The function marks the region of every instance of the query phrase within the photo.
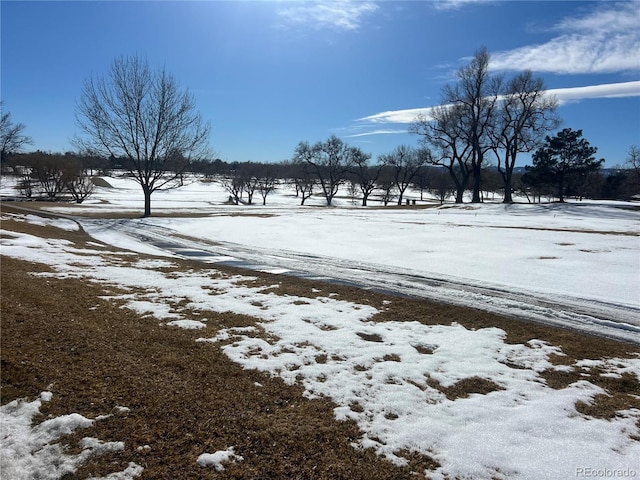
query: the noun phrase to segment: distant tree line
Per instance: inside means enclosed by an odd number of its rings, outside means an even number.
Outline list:
[[[175,167],[178,178],[188,174],[200,176],[205,180],[220,182],[233,204],[253,204],[257,201],[266,206],[269,194],[287,185],[303,206],[313,195],[321,195],[329,206],[340,189],[365,207],[373,200],[383,205],[407,203],[406,193],[409,188],[420,193],[420,201],[427,192],[443,203],[461,194],[447,168],[433,164],[428,151],[403,145],[386,154],[380,155],[374,164],[369,155],[347,146],[338,138],[332,137],[323,143],[331,143],[340,155],[327,156],[317,153],[307,159],[301,156],[277,163],[229,162],[220,159],[191,161],[186,166],[179,162]],[[568,197],[577,198],[628,200],[640,194],[640,147],[631,146],[625,165],[617,168],[601,169],[601,161],[588,156],[586,162],[574,163],[575,158],[557,152],[559,141],[556,137],[548,137],[549,145],[534,153],[533,165],[514,169],[511,180],[513,192],[531,202],[562,200]],[[3,165],[3,172],[19,176],[18,186],[22,196],[31,199],[84,201],[93,191],[92,177],[100,175],[129,175],[124,158],[105,158],[79,155],[72,152],[61,154],[37,152],[10,154]],[[497,166],[488,164],[482,167],[481,198],[495,199],[495,194],[504,195],[504,178]],[[581,132],[566,129],[558,134],[561,140],[568,136],[578,139],[577,143],[587,147],[585,153],[590,151],[587,142],[581,142]],[[306,149],[315,147],[304,143],[302,154],[311,154]]]
[[[24,134],[25,125],[13,122],[9,114],[3,111],[0,124],[1,172],[20,175],[19,187],[24,197],[55,200],[69,198],[80,203],[93,192],[92,175],[108,175],[111,171],[125,172],[141,186],[145,201],[144,216],[151,215],[151,194],[158,190],[180,186],[188,172],[221,182],[232,204],[252,204],[258,194],[264,206],[270,193],[288,183],[302,204],[316,194],[330,207],[341,190],[365,207],[373,198],[384,205],[409,203],[408,188],[431,193],[442,203],[453,197],[460,204],[469,193],[472,202],[481,202],[489,195],[502,194],[504,203],[512,203],[515,192],[533,202],[571,197],[582,198],[631,199],[640,193],[640,147],[631,146],[625,168],[602,170],[604,160],[596,158],[597,149],[582,137],[582,131],[566,128],[551,136],[561,123],[556,114],[557,100],[546,93],[543,81],[526,70],[509,79],[489,71],[490,55],[483,47],[457,73],[456,82],[443,88],[441,103],[416,120],[408,130],[419,137],[418,147],[402,145],[376,158],[334,136],[312,144],[304,140],[295,147],[292,157],[279,163],[229,162],[213,158],[208,145],[209,125],[203,122],[188,91],[180,89],[174,77],[163,69],[152,71],[146,61],[136,56],[115,58],[106,77],[86,79],[76,111],[78,125],[84,136],[73,139],[78,151],[63,154],[39,152],[21,153],[33,140]],[[532,154],[533,163],[523,171],[515,167],[519,154]]]
[[[55,201],[70,198],[77,203],[81,203],[93,193],[94,185],[90,175],[91,167],[97,159],[82,158],[70,153],[64,155],[39,152],[13,155],[10,163],[15,163],[14,173],[19,174],[18,189],[22,196],[29,199],[33,199]]]

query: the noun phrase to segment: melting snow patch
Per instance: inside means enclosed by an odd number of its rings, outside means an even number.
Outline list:
[[[151,315],[159,319],[180,318],[180,315],[173,313],[170,305],[161,301],[131,300],[124,305],[124,307],[132,310],[141,315]]]
[[[177,320],[166,323],[171,326],[176,326],[185,329],[198,329],[205,328],[206,324],[200,321],[192,320]]]
[[[58,443],[50,443],[81,428],[87,428],[93,425],[94,421],[76,413],[53,418],[32,426],[33,418],[38,414],[43,401],[49,401],[53,395],[49,392],[43,392],[38,399],[31,402],[24,400],[16,400],[0,408],[0,470],[3,478],[15,480],[28,480],[36,478],[44,480],[56,480],[73,473],[90,457],[124,449],[123,442],[104,442],[88,436],[80,441],[81,452],[75,456],[64,453],[65,447]],[[131,463],[127,469],[106,478],[128,480],[140,475],[143,468]]]
[[[200,455],[197,460],[198,465],[205,467],[213,466],[216,471],[223,471],[224,469],[223,463],[235,462],[244,460],[243,456],[235,455],[233,446],[225,450],[212,453],[205,453]]]
[[[354,446],[372,449],[398,465],[407,464],[398,452],[409,450],[429,455],[440,464],[440,468],[426,473],[433,479],[456,478],[571,478],[581,466],[598,465],[608,469],[631,468],[640,473],[640,442],[633,439],[640,434],[637,424],[640,414],[638,410],[622,411],[611,421],[580,415],[575,406],[578,401],[588,403],[604,390],[586,381],[578,381],[559,391],[548,387],[539,374],[552,367],[549,355],[562,355],[560,349],[537,340],[518,345],[504,343],[505,332],[496,328],[469,330],[459,324],[430,326],[415,322],[371,322],[343,303],[331,305],[342,312],[290,315],[259,323],[269,340],[242,334],[238,329],[221,330],[211,341],[223,342],[223,351],[232,359],[245,367],[270,372],[289,383],[302,382],[307,397],[327,396],[337,403],[336,418],[356,421],[364,434]],[[474,378],[481,385],[495,387],[484,391],[474,386]],[[428,349],[414,347],[425,344],[438,347]]]
[[[9,218],[16,221],[22,221],[36,225],[43,226],[51,226],[69,231],[75,231],[79,230],[79,226],[74,220],[46,218],[34,215],[26,215],[12,214]]]
[[[144,469],[143,467],[132,462],[130,462],[128,466],[125,470],[121,472],[117,472],[110,474],[105,477],[91,477],[87,480],[131,480],[141,475]]]
[[[44,391],[46,392],[41,392],[40,397],[40,399],[44,402],[49,402],[51,399],[53,395],[52,392]]]
[[[609,358],[600,360],[592,360],[586,359],[576,362],[576,366],[584,370],[595,368],[601,369],[603,373],[601,375],[606,377],[619,378],[624,374],[633,374],[640,380],[640,357],[636,358],[630,359],[613,359]]]
[[[144,260],[138,260],[134,265],[135,267],[140,268],[149,269],[170,268],[175,267],[175,263],[170,262],[162,259],[146,259]]]

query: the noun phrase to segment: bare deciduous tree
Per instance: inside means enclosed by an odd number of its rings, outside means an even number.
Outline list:
[[[636,186],[640,185],[640,146],[636,145],[632,145],[629,149],[627,158],[625,163],[631,171],[633,181],[636,185]]]
[[[367,202],[370,195],[377,187],[377,181],[384,166],[383,162],[373,166],[369,166],[368,162],[372,155],[358,151],[359,153],[354,158],[354,172],[357,184],[362,194],[362,206],[367,206]]]
[[[29,156],[29,164],[31,179],[38,183],[42,191],[49,200],[56,200],[65,189],[65,172],[63,163],[57,155],[52,155],[41,152],[36,152]]]
[[[144,192],[144,216],[151,216],[151,194],[159,189],[175,187],[183,170],[191,159],[199,159],[208,155],[209,124],[203,122],[201,116],[196,110],[193,96],[187,91],[181,91],[174,77],[164,70],[152,71],[147,62],[136,56],[130,57],[120,57],[114,60],[107,76],[94,78],[85,81],[80,100],[76,109],[77,124],[85,136],[75,138],[76,145],[87,152],[126,159],[126,167]]]
[[[33,143],[31,138],[25,135],[24,136],[25,125],[21,123],[14,124],[11,118],[10,112],[4,112],[3,106],[3,102],[0,101],[0,163],[3,167],[10,153],[17,153],[21,151],[24,146]]]
[[[64,155],[58,154],[51,154],[38,151],[33,153],[20,155],[19,161],[24,170],[23,176],[19,184],[19,189],[25,197],[30,198],[35,194],[44,195],[47,200],[56,201],[62,198],[65,194],[69,194],[77,203],[81,203],[92,194],[94,185],[91,179],[86,173],[82,159],[70,153]]]
[[[296,148],[294,156],[295,160],[309,165],[314,173],[317,177],[324,194],[326,200],[327,206],[331,206],[332,202],[340,187],[346,180],[348,174],[351,170],[354,163],[355,156],[358,155],[359,149],[355,147],[350,147],[333,134],[327,141],[317,143],[312,146],[307,142],[301,142]]]
[[[71,154],[67,154],[62,158],[63,166],[63,174],[62,179],[66,190],[71,196],[76,203],[80,204],[93,193],[94,188],[94,184],[90,177],[87,175],[81,158],[79,158]]]
[[[233,202],[234,205],[239,205],[244,189],[244,182],[242,178],[238,175],[231,175],[225,177],[221,179],[221,184],[226,191],[230,194],[229,200]]]
[[[278,184],[278,180],[276,174],[276,169],[274,165],[270,164],[260,164],[256,172],[257,184],[257,189],[262,199],[262,205],[265,207],[267,196],[277,188]]]
[[[310,164],[303,162],[299,162],[295,164],[297,166],[294,181],[296,189],[296,196],[301,195],[301,206],[303,206],[306,200],[312,196],[317,183],[310,169]]]
[[[470,164],[473,177],[473,189],[472,202],[476,203],[481,201],[480,191],[481,187],[481,173],[485,155],[492,147],[490,135],[490,130],[495,121],[495,116],[502,85],[502,76],[490,76],[489,69],[490,55],[484,47],[477,51],[468,65],[457,71],[458,84],[446,86],[444,90],[444,103],[459,106],[463,128],[462,133],[471,148]]]
[[[390,167],[394,174],[394,180],[398,194],[398,205],[402,204],[404,194],[406,190],[413,181],[418,171],[431,159],[431,154],[426,148],[421,150],[405,145],[400,145],[389,154],[386,154],[381,157],[382,163]]]
[[[93,193],[94,185],[90,178],[85,175],[80,174],[68,177],[65,181],[66,188],[77,203],[80,204]]]
[[[259,184],[258,171],[260,167],[253,163],[249,162],[240,166],[239,171],[240,178],[243,186],[243,190],[247,195],[247,202],[249,205],[253,204],[253,199],[255,192],[258,188]]]
[[[423,201],[424,199],[424,191],[429,189],[431,177],[431,173],[432,167],[428,167],[427,165],[423,165],[417,172],[414,178],[413,183],[414,187],[420,191],[420,200]],[[426,163],[431,163],[430,161]]]
[[[431,174],[432,174],[431,190],[436,196],[440,202],[440,205],[444,203],[450,195],[454,195],[456,191],[455,185],[453,184],[451,176],[441,168],[434,168]]]
[[[396,189],[395,176],[393,170],[388,166],[383,164],[384,166],[381,171],[378,180],[378,187],[380,190],[380,198],[384,206],[386,206],[392,201],[396,198]]]
[[[502,176],[504,187],[504,203],[512,203],[512,177],[518,153],[532,152],[541,146],[547,133],[557,128],[560,122],[559,118],[555,114],[557,99],[546,94],[543,80],[539,78],[534,79],[532,72],[527,70],[514,77],[507,83],[505,92],[499,104],[497,111],[495,126],[490,130],[493,141],[492,147],[498,161],[498,170]]]
[[[455,186],[456,192],[456,203],[462,203],[465,190],[467,189],[472,172],[469,162],[472,149],[467,139],[464,128],[464,111],[461,105],[440,105],[432,109],[430,118],[421,114],[410,127],[409,131],[422,137],[420,141],[423,145],[435,147],[436,151],[429,159],[427,163],[446,168]]]
[[[469,63],[457,72],[457,83],[444,87],[442,104],[431,110],[430,117],[422,116],[411,126],[410,132],[421,135],[423,144],[435,146],[438,154],[433,163],[447,168],[457,188],[456,202],[460,202],[469,180],[473,178],[472,189],[472,202],[481,202],[482,174],[487,152],[493,150],[498,160],[498,170],[502,176],[505,192],[504,203],[512,202],[512,175],[518,153],[533,151],[541,145],[546,133],[558,127],[559,121],[555,114],[557,100],[546,95],[542,79],[534,79],[530,71],[522,72],[505,84],[503,75],[490,74],[490,55],[485,48],[480,48]]]

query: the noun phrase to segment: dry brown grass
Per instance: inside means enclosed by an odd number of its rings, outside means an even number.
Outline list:
[[[466,398],[472,394],[481,394],[485,395],[494,391],[502,390],[504,389],[491,380],[476,376],[467,378],[461,380],[448,387],[444,387],[432,378],[427,378],[428,385],[438,390],[446,396],[449,400],[453,400],[461,398]]]
[[[253,371],[246,371],[229,360],[215,345],[194,341],[207,332],[162,328],[154,318],[143,318],[97,297],[103,293],[100,287],[75,279],[58,280],[31,276],[27,272],[42,269],[36,265],[2,257],[2,404],[23,397],[33,398],[46,388],[55,393],[52,401],[43,405],[42,414],[55,416],[75,412],[90,417],[116,412],[117,405],[131,408],[129,414],[118,414],[72,436],[71,442],[85,436],[94,436],[106,441],[126,441],[124,452],[97,457],[68,479],[99,475],[122,469],[132,460],[145,468],[143,478],[385,478],[411,478],[409,469],[397,468],[368,451],[357,451],[349,444],[361,435],[353,422],[337,422],[332,415],[334,406],[328,399],[308,400],[302,397],[302,387],[288,386],[279,380]],[[229,466],[222,474],[196,464],[197,457],[203,453],[226,449],[231,446],[246,460]],[[145,445],[151,446],[150,451],[137,451]]]
[[[375,455],[372,450],[355,450],[350,444],[362,435],[354,422],[337,422],[333,415],[334,404],[327,399],[307,400],[301,386],[289,386],[280,380],[258,372],[245,370],[228,359],[216,344],[195,342],[195,338],[213,336],[219,327],[253,325],[256,319],[242,315],[205,312],[209,321],[205,330],[193,331],[161,326],[157,320],[120,308],[118,302],[103,300],[105,286],[76,279],[59,279],[33,276],[29,272],[46,271],[47,267],[2,256],[1,266],[1,404],[23,397],[33,398],[47,388],[54,393],[52,401],[42,406],[43,418],[76,412],[91,418],[110,413],[116,414],[64,440],[72,444],[81,437],[94,436],[106,441],[125,441],[125,451],[94,458],[68,480],[123,470],[130,461],[145,467],[142,478],[175,479],[216,478],[251,479],[398,479],[421,478],[423,468],[434,468],[434,460],[414,452],[405,452],[410,462],[406,468],[397,467]],[[399,298],[345,286],[321,284],[309,280],[251,272],[257,285],[280,285],[270,291],[276,294],[315,297],[314,289],[336,294],[336,298],[372,305],[382,311],[373,320],[418,321],[427,324],[450,324],[455,321],[471,329],[498,327],[506,331],[506,342],[521,343],[537,338],[561,347],[566,356],[554,356],[553,363],[569,365],[582,358],[629,357],[640,350],[634,346],[469,309],[413,299]],[[578,410],[587,415],[611,418],[616,412],[633,406],[640,409],[638,380],[628,375],[620,378],[603,377],[597,369],[566,372],[550,370],[541,375],[552,388],[562,388],[579,379],[587,379],[608,391],[590,405],[578,404]],[[42,236],[64,238],[83,247],[90,240],[82,231],[72,232],[20,222],[3,221],[3,228]],[[232,447],[245,461],[228,465],[224,473],[196,465],[199,454]],[[486,394],[501,388],[490,380],[472,377],[441,391],[452,399],[474,394]],[[175,262],[180,270],[209,268],[194,261]],[[414,346],[425,355],[433,352],[432,345]],[[361,337],[373,343],[381,340],[363,331]],[[130,408],[130,413],[116,413],[118,405]],[[226,268],[224,275],[247,272]]]

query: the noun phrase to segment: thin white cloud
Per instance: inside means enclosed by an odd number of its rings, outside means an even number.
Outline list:
[[[356,121],[359,122],[374,124],[380,124],[393,123],[408,124],[414,122],[419,115],[423,115],[429,117],[433,107],[425,107],[423,108],[419,108],[391,111],[387,111],[375,114],[357,119]]]
[[[549,72],[563,74],[610,73],[640,70],[640,7],[636,1],[609,4],[581,17],[564,18],[551,29],[558,32],[558,36],[543,44],[527,46],[508,51],[492,54],[491,68],[498,70],[521,70],[528,69],[538,72]]]
[[[621,83],[607,84],[579,87],[552,89],[547,90],[547,93],[556,97],[561,105],[567,103],[588,99],[605,98],[640,97],[640,81],[631,81]]]
[[[469,5],[489,3],[493,3],[497,0],[434,0],[433,4],[437,10],[450,10],[459,9]]]
[[[625,82],[578,87],[551,89],[547,90],[547,94],[554,95],[557,99],[560,105],[564,104],[588,99],[607,98],[640,97],[640,81]],[[396,124],[409,124],[414,122],[419,115],[423,115],[428,119],[434,107],[419,108],[389,111],[378,113],[357,119],[360,126],[367,125]],[[389,130],[388,133],[407,133],[404,131],[393,131]],[[383,129],[378,131],[385,132]]]
[[[278,9],[278,14],[283,26],[306,26],[310,25],[317,29],[330,28],[339,30],[354,31],[359,29],[365,16],[376,11],[378,7],[373,1],[338,0],[328,1],[289,3],[287,7]]]
[[[371,131],[343,136],[346,138],[352,138],[370,136],[374,135],[389,134],[398,134],[407,133],[406,129],[380,129]]]

